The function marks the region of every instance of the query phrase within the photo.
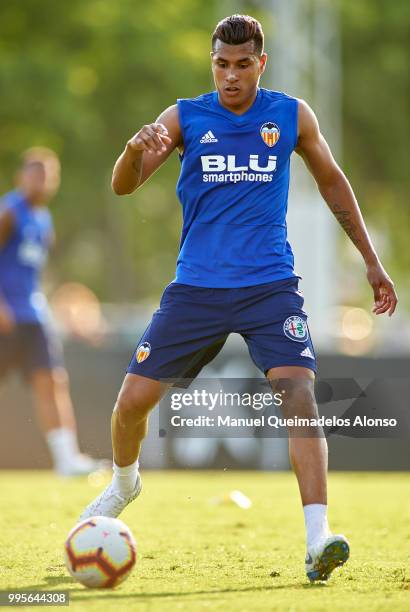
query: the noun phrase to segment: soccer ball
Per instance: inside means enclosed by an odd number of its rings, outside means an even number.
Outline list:
[[[136,561],[136,542],[130,530],[121,520],[100,516],[96,516],[84,520],[75,526],[70,532],[65,543],[65,564],[70,574],[78,581],[86,586],[95,588],[99,587],[112,588],[124,581],[129,575]]]

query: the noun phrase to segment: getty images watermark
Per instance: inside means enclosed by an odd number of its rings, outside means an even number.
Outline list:
[[[172,381],[173,385],[160,403],[159,426],[159,437],[257,437],[318,436],[341,435],[352,437],[402,437],[410,435],[409,411],[404,404],[400,405],[400,397],[410,397],[410,380],[394,379],[398,392],[393,399],[391,381],[358,381],[354,379],[320,379],[316,381],[314,394],[318,408],[317,414],[303,414],[303,398],[295,392],[294,381],[284,379],[279,381],[273,390],[265,379],[198,379],[194,381]],[[409,387],[408,392],[403,396],[399,381]],[[307,399],[312,392],[308,382],[305,391]]]
[[[228,392],[221,389],[216,392],[209,391],[203,388],[192,391],[178,392],[172,391],[170,394],[171,410],[179,410],[183,407],[189,407],[193,406],[207,409],[211,411],[218,407],[250,407],[257,411],[273,405],[280,407],[283,403],[284,392],[264,392],[266,393],[256,392],[252,393],[246,392],[241,393],[237,392]]]

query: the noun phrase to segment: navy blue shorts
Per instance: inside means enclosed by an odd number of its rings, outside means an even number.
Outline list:
[[[195,378],[202,368],[218,354],[230,333],[238,333],[244,338],[253,361],[264,374],[272,367],[285,366],[299,366],[308,368],[316,372],[316,359],[307,323],[307,316],[303,309],[304,298],[298,290],[298,277],[245,288],[214,289],[171,283],[165,290],[160,303],[160,308],[154,313],[151,322],[140,340],[126,372],[158,380],[172,378]]]
[[[8,334],[0,334],[0,378],[12,370],[20,370],[24,377],[27,378],[35,371],[41,369],[52,369],[63,365],[62,349],[59,341],[51,331],[39,323],[17,323],[12,332]]]

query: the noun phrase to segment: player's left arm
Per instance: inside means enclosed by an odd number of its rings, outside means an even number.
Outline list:
[[[320,131],[317,119],[311,108],[302,100],[298,100],[298,142],[295,150],[302,158],[317,183],[319,191],[340,224],[362,255],[367,268],[367,278],[373,289],[374,297],[373,313],[380,314],[387,312],[391,316],[395,310],[398,300],[393,283],[381,264],[366,228],[361,212],[350,183],[336,162],[326,141]]]

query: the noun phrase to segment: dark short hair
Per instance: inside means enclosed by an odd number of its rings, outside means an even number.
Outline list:
[[[253,40],[255,52],[262,55],[264,46],[264,36],[261,25],[257,20],[247,15],[240,15],[236,14],[225,18],[218,23],[212,35],[212,49],[214,50],[216,39],[226,44],[233,45],[239,45]]]

